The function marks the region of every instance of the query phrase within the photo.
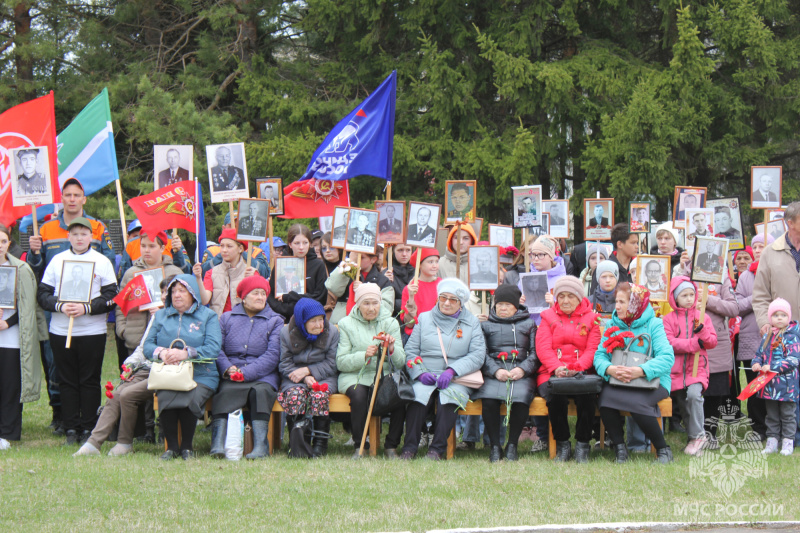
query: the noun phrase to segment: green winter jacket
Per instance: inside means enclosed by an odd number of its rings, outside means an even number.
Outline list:
[[[40,350],[40,342],[49,338],[46,319],[43,311],[37,303],[36,295],[38,288],[38,283],[32,269],[27,263],[7,254],[7,259],[10,265],[17,268],[17,286],[16,303],[19,316],[20,348],[21,378],[21,390],[20,403],[36,402],[40,396],[42,373]]]

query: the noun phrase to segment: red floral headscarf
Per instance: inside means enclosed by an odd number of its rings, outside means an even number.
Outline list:
[[[630,283],[631,291],[626,317],[621,319],[626,324],[630,326],[633,322],[641,317],[645,310],[649,306],[650,298],[649,291],[643,286]]]

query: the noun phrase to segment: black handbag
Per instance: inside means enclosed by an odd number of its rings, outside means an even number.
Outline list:
[[[389,357],[389,361],[392,367],[392,371],[389,375],[383,376],[378,386],[372,413],[375,416],[382,416],[389,413],[415,399],[415,395],[411,380],[404,369],[397,369]]]
[[[551,377],[547,382],[549,389],[551,395],[570,395],[593,394],[600,394],[603,384],[603,379],[599,376],[595,374],[587,374],[580,372],[570,377]]]

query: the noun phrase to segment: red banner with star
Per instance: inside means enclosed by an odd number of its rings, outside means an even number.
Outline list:
[[[284,214],[280,218],[292,219],[301,218],[313,218],[333,216],[336,206],[350,207],[348,180],[337,181],[310,179],[308,180],[300,180],[290,184],[284,188]]]
[[[777,372],[768,371],[766,372],[762,372],[745,387],[737,398],[740,400],[744,400],[749,398],[762,389],[777,375]]]
[[[196,229],[195,183],[189,179],[170,186],[165,187],[146,195],[133,198],[127,201],[128,205],[132,208],[144,228],[159,230],[166,228],[180,228],[195,233]]]
[[[133,277],[131,281],[123,288],[113,300],[117,304],[124,315],[127,316],[130,310],[152,302],[151,301],[143,276],[138,275]]]

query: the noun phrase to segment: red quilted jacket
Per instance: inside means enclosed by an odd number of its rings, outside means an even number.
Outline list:
[[[541,363],[537,378],[537,386],[547,382],[557,368],[572,364],[571,369],[594,373],[593,360],[601,339],[601,334],[598,322],[598,315],[591,310],[591,303],[585,297],[575,311],[569,315],[563,313],[558,305],[541,313],[541,322],[536,335],[536,353]]]

